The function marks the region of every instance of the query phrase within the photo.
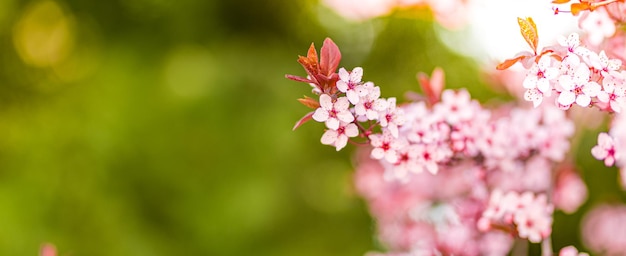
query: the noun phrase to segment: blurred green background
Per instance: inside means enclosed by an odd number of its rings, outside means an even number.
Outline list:
[[[42,242],[55,243],[63,255],[358,255],[381,248],[375,240],[375,229],[362,200],[355,194],[351,184],[352,172],[351,149],[336,153],[334,148],[321,145],[322,124],[308,124],[292,132],[293,123],[309,110],[294,100],[311,91],[308,86],[285,79],[283,74],[305,75],[295,59],[304,54],[312,41],[319,47],[325,37],[332,37],[344,54],[341,67],[364,66],[366,80],[375,81],[382,89],[384,97],[401,96],[406,90],[419,90],[414,74],[418,71],[430,72],[436,65],[448,70],[446,80],[451,87],[469,87],[472,94],[484,100],[503,96],[488,89],[474,62],[451,52],[439,41],[427,10],[410,10],[365,22],[346,22],[315,1],[267,1],[119,0],[105,1],[53,0],[34,1],[4,0],[0,2],[0,185],[0,255],[35,255]],[[586,142],[589,148],[596,142],[592,138]],[[576,224],[576,215],[568,220]],[[613,172],[604,179],[613,179]]]

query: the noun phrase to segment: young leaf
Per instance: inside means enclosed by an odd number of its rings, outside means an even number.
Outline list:
[[[299,127],[305,123],[312,119],[312,115],[315,113],[313,111],[308,113],[299,120],[296,123],[292,129],[293,130],[297,129]]]
[[[304,98],[298,99],[299,102],[308,107],[312,109],[316,109],[320,107],[320,105],[318,101],[314,99],[307,96],[304,96]]]
[[[321,49],[320,64],[320,72],[327,77],[329,77],[334,74],[339,65],[341,58],[341,54],[338,47],[330,38],[326,38]]]
[[[497,65],[496,68],[498,70],[504,70],[510,67],[524,58],[528,56],[519,56],[517,57],[512,59],[508,59],[504,61],[504,62]]]
[[[518,22],[520,29],[520,31],[522,35],[526,41],[535,53],[537,53],[538,39],[538,34],[536,26],[534,22],[531,17],[526,17],[528,18],[524,19],[518,17]]]

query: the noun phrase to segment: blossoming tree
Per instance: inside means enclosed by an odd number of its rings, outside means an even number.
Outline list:
[[[622,183],[626,185],[626,154],[622,154],[626,145],[626,119],[623,115],[626,93],[626,72],[621,65],[626,56],[624,32],[619,29],[626,21],[626,5],[623,0],[583,0],[575,2],[555,0],[554,14],[579,15],[582,34],[574,33],[561,37],[557,44],[539,47],[538,28],[532,18],[518,18],[521,35],[531,48],[501,63],[496,69],[504,70],[519,62],[525,69],[525,78],[519,86],[523,88],[523,99],[533,104],[514,103],[488,108],[473,100],[467,90],[444,89],[444,71],[436,68],[430,77],[421,73],[417,76],[424,94],[410,102],[402,103],[393,97],[381,98],[381,89],[373,82],[364,80],[364,70],[360,67],[349,69],[339,67],[341,56],[338,46],[330,39],[325,40],[319,54],[312,43],[306,55],[297,59],[307,73],[306,77],[287,75],[289,79],[308,84],[314,96],[298,99],[312,110],[296,123],[294,129],[311,120],[325,124],[320,143],[332,146],[338,151],[350,144],[363,146],[357,155],[355,186],[368,205],[377,225],[379,239],[389,250],[385,253],[371,253],[367,255],[508,255],[518,240],[541,244],[543,255],[553,255],[551,240],[554,210],[573,213],[587,200],[587,189],[583,181],[566,157],[577,125],[569,116],[570,109],[584,107],[585,111],[612,113],[609,131],[598,134],[598,143],[588,155],[603,161],[606,166],[618,166],[621,170]],[[590,249],[611,255],[624,253],[620,238],[599,235],[585,238]],[[625,219],[626,215],[622,208],[607,208],[587,218],[585,226],[591,232],[602,233],[603,218],[594,215],[612,215],[614,219]],[[561,249],[559,255],[587,255],[570,246]],[[416,4],[430,4],[436,11],[442,6],[416,0]]]

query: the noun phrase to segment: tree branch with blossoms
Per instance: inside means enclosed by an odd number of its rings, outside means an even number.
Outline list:
[[[606,165],[619,167],[622,186],[626,188],[626,116],[626,72],[622,64],[626,59],[626,4],[624,0],[554,0],[554,13],[576,15],[582,32],[560,37],[555,44],[541,45],[537,25],[531,17],[517,18],[520,33],[530,48],[497,65],[496,70],[504,70],[519,63],[525,68],[525,78],[518,86],[524,89],[523,100],[532,103],[532,108],[512,103],[488,108],[472,98],[468,90],[444,90],[444,71],[437,67],[430,76],[420,72],[417,77],[423,94],[408,93],[409,102],[398,102],[396,98],[381,98],[381,89],[372,82],[364,81],[364,68],[339,68],[341,54],[337,45],[329,38],[324,41],[319,62],[315,46],[311,45],[306,57],[300,56],[298,61],[305,69],[307,77],[286,75],[290,79],[311,85],[314,97],[306,96],[298,101],[313,110],[296,123],[294,129],[311,120],[323,123],[325,128],[320,140],[322,144],[333,146],[338,152],[349,143],[362,146],[357,152],[355,187],[366,202],[377,226],[378,238],[388,250],[383,253],[372,252],[366,255],[504,255],[526,250],[526,243],[541,243],[542,255],[552,255],[552,227],[555,210],[573,214],[587,199],[587,189],[569,154],[576,125],[569,117],[569,109],[577,108],[608,114],[611,120],[608,132],[598,134],[597,144],[591,150],[591,155]],[[600,227],[612,225],[596,215],[617,216],[615,222],[621,225],[626,216],[626,211],[618,207],[608,207],[584,220],[584,229],[600,234],[601,239],[583,237],[593,251],[620,255],[626,253],[625,240],[617,236],[605,235]],[[559,256],[586,255],[570,245],[559,250]]]

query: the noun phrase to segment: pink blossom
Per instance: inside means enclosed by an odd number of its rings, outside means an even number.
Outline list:
[[[571,33],[568,37],[564,37],[562,36],[557,39],[558,43],[562,46],[566,47],[568,51],[568,56],[571,54],[576,53],[577,50],[580,45],[580,38],[579,34],[575,33]]]
[[[599,54],[597,59],[592,59],[592,64],[595,69],[600,70],[603,76],[607,76],[609,74],[613,74],[613,75],[620,69],[622,65],[622,61],[618,59],[609,59],[606,54],[604,50],[602,50]]]
[[[546,96],[550,96],[552,88],[551,84],[553,80],[557,78],[558,74],[558,69],[553,66],[553,61],[551,57],[545,55],[540,58],[538,63],[533,65],[528,72],[526,77],[523,82],[523,87],[529,89],[537,89],[541,94]]]
[[[352,69],[352,72],[348,73],[344,68],[340,68],[338,74],[340,79],[336,83],[337,89],[342,92],[345,93],[349,101],[353,104],[359,103],[360,97],[367,95],[368,91],[361,83],[363,73],[363,69],[359,67]]]
[[[444,90],[442,94],[442,98],[441,102],[434,107],[435,111],[438,115],[443,117],[447,123],[451,125],[455,125],[460,122],[469,121],[473,118],[476,111],[475,107],[472,105],[477,104],[472,101],[470,95],[465,89],[456,91],[450,90]]]
[[[358,130],[357,126],[353,123],[347,123],[341,122],[336,130],[328,129],[323,135],[321,139],[321,143],[325,145],[331,145],[335,146],[337,151],[341,150],[343,148],[347,145],[348,139],[350,137],[354,137],[358,135]]]
[[[577,173],[573,171],[570,167],[562,170],[557,176],[556,184],[554,189],[553,200],[555,207],[566,213],[571,214],[577,211],[580,206],[587,200],[588,194],[586,185]]]
[[[594,157],[599,160],[604,160],[605,166],[613,166],[617,157],[618,152],[616,152],[615,145],[613,138],[609,134],[605,133],[600,133],[598,136],[598,144],[592,148],[591,152]]]
[[[587,65],[582,62],[574,71],[569,74],[561,76],[557,79],[562,89],[557,100],[560,105],[568,107],[575,102],[582,107],[587,107],[591,102],[591,98],[597,96],[601,89],[600,85],[593,81],[589,81],[590,77],[590,71]]]
[[[601,205],[595,207],[584,216],[581,225],[582,240],[585,246],[592,252],[603,255],[626,255],[626,229],[622,228],[626,226],[626,206],[622,205]]]
[[[598,45],[606,38],[610,37],[615,33],[616,29],[615,25],[613,21],[608,15],[605,9],[602,8],[592,12],[585,12],[580,19],[579,25],[582,30],[587,33],[589,41],[592,45]]]
[[[619,113],[621,110],[621,105],[624,101],[624,97],[626,97],[626,86],[624,82],[623,74],[619,74],[618,76],[613,76],[613,75],[605,77],[602,81],[603,90],[598,93],[597,97],[599,101],[604,103],[608,103],[608,107],[612,110]]]
[[[561,249],[558,256],[589,256],[589,254],[583,252],[579,252],[574,246],[568,246]]]
[[[320,106],[315,112],[312,117],[315,120],[319,122],[326,122],[326,127],[332,130],[337,130],[339,127],[340,121],[347,123],[353,122],[355,118],[352,114],[348,109],[350,105],[348,99],[345,97],[338,98],[333,104],[332,99],[328,94],[321,94],[320,97]]]
[[[397,138],[398,136],[398,127],[404,124],[405,120],[403,110],[399,108],[396,108],[396,98],[387,98],[388,108],[387,106],[386,110],[380,112],[379,115],[380,126],[388,129],[393,136]]]
[[[396,151],[401,148],[405,146],[406,143],[404,143],[398,139],[394,138],[389,131],[385,130],[382,134],[373,134],[369,136],[373,148],[371,152],[372,158],[377,159],[384,159],[390,163],[394,163],[398,161],[398,156]]]
[[[367,94],[363,95],[355,105],[355,113],[359,121],[373,120],[377,120],[379,117],[379,112],[383,112],[388,108],[389,104],[385,99],[380,99],[380,87],[376,86],[371,82],[367,82],[362,86],[366,93]]]
[[[510,226],[510,228],[515,228],[519,237],[527,239],[532,242],[537,243],[547,237],[551,234],[552,218],[552,214],[553,208],[547,201],[545,194],[540,194],[536,196],[530,192],[525,192],[521,194],[511,191],[503,195],[499,190],[495,190],[492,194],[488,207],[483,214],[479,222],[480,226],[483,230],[489,230],[492,226],[488,223],[494,223],[501,226]]]

